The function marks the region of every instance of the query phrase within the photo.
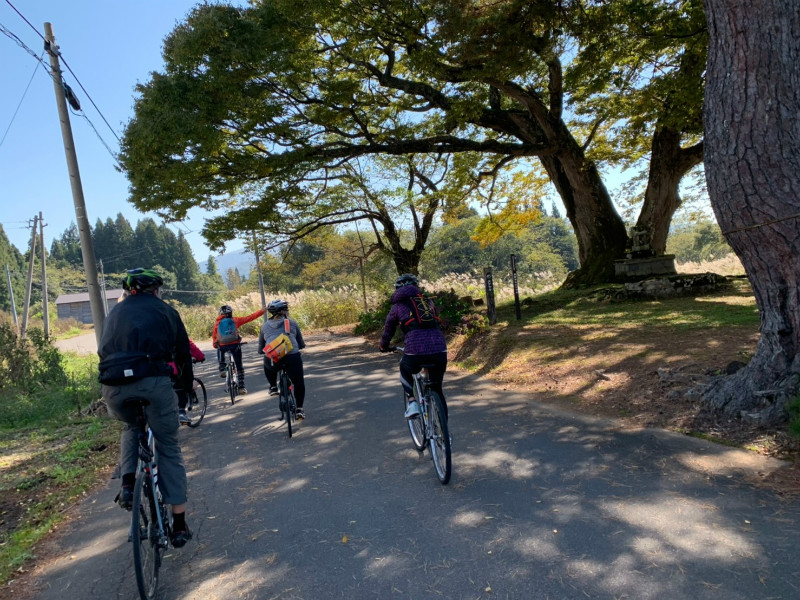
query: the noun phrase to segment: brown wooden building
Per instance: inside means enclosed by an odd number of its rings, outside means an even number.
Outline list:
[[[83,323],[92,323],[92,317],[88,292],[73,294],[66,294],[60,295],[56,300],[57,314],[58,320],[73,318]],[[108,312],[117,304],[123,293],[123,289],[116,289],[114,290],[106,290],[105,295]]]

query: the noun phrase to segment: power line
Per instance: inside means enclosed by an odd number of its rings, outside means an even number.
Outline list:
[[[29,89],[37,71],[39,67],[39,63],[35,67],[30,79],[17,106],[6,130],[3,135],[2,139],[0,139],[0,147],[2,146],[18,113],[21,106]],[[39,61],[41,64],[42,60],[42,56],[40,56]]]
[[[78,84],[107,126],[120,144],[121,140],[109,123],[92,98],[73,71],[66,60],[59,50],[58,54],[64,64],[75,79]]]
[[[114,160],[118,168],[122,169],[118,161],[118,157],[106,142],[84,111],[78,112],[77,111],[70,109],[73,114],[86,120],[92,130]]]
[[[44,37],[28,20],[10,1],[11,0],[6,0],[6,2],[38,35],[44,40]]]
[[[21,47],[42,65],[42,66],[52,77],[52,73],[48,65],[29,47],[14,33],[1,23],[0,24],[0,33],[2,33],[11,39]]]
[[[121,140],[91,96],[72,69],[58,47],[57,50],[57,55],[70,73],[102,119],[120,144]],[[46,50],[50,51],[49,45],[46,39],[14,5],[8,0],[6,0],[7,4],[34,30],[45,43]],[[25,45],[18,36],[3,28],[3,32],[13,39],[35,57],[36,57],[44,67],[44,62]],[[96,128],[86,116],[84,111],[84,116],[103,144],[116,160],[116,156],[99,134]],[[62,75],[62,85],[66,85]]]

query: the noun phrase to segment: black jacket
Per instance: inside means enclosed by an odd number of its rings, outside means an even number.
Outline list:
[[[119,385],[152,376],[172,376],[173,372],[169,362],[174,361],[178,370],[180,382],[187,389],[191,389],[193,374],[188,335],[178,312],[160,299],[149,293],[139,293],[128,297],[113,308],[106,319],[98,349],[100,382],[109,385]]]

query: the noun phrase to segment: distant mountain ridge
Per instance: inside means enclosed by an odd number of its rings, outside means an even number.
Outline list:
[[[255,264],[255,255],[243,249],[238,251],[229,252],[213,257],[216,262],[218,273],[224,277],[228,270],[232,268],[238,270],[240,274],[245,277],[249,276],[251,269]],[[199,268],[202,273],[207,273],[207,268],[208,260],[198,262]]]

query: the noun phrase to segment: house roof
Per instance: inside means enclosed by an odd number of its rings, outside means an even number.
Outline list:
[[[56,300],[56,305],[63,304],[85,302],[89,301],[89,292],[82,292],[84,293],[68,294],[61,294]],[[121,297],[124,291],[123,289],[116,289],[112,290],[106,290],[105,295],[107,300],[118,299]]]

